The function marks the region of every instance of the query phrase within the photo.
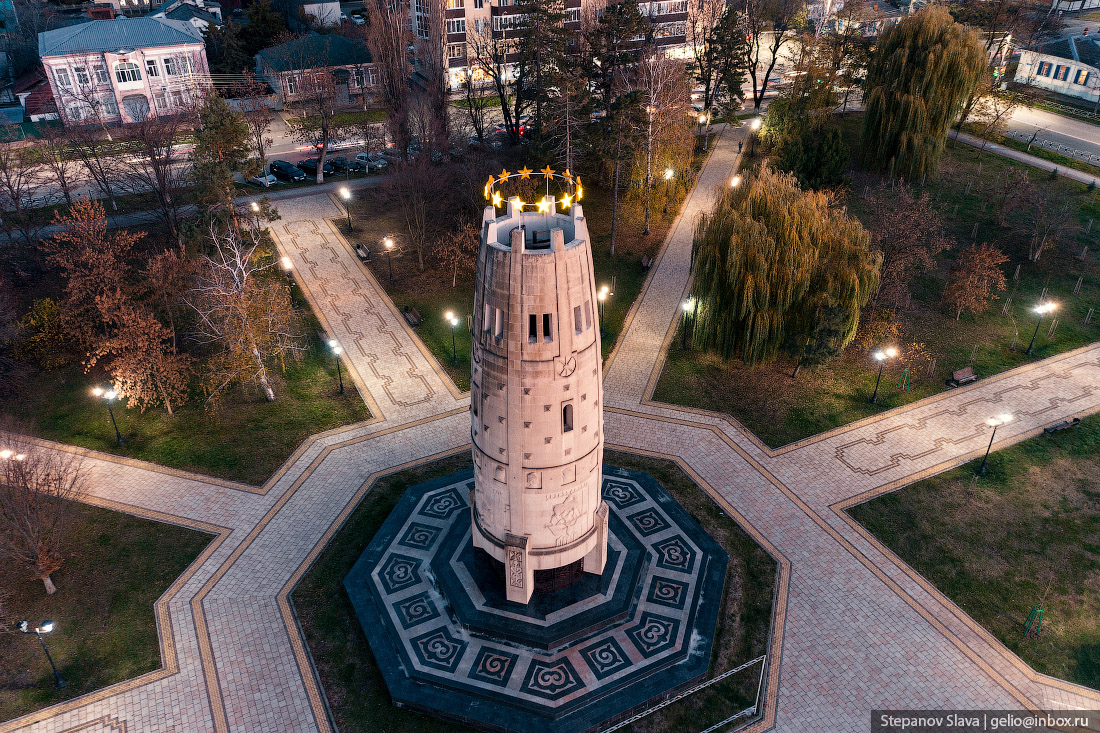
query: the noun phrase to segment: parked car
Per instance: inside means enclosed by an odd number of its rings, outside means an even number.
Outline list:
[[[348,21],[348,17],[345,13],[341,12],[339,16],[339,21],[341,25],[346,24]]]
[[[298,166],[301,170],[308,174],[316,176],[318,171],[318,165],[319,159],[313,158],[299,161]],[[324,175],[329,175],[335,172],[335,169],[331,163],[326,161],[323,167],[323,171]]]
[[[328,160],[336,171],[341,172],[345,171],[357,173],[363,172],[367,169],[364,164],[355,159],[349,160],[343,157],[335,157]]]
[[[273,173],[261,174],[248,178],[248,182],[254,185],[262,187],[269,187],[278,183],[278,180]]]
[[[297,166],[289,162],[280,160],[270,162],[269,167],[271,173],[280,179],[293,182],[298,182],[306,180],[306,174]]]
[[[351,19],[352,23],[358,26],[365,25],[366,21],[362,16],[356,14],[352,14]]]
[[[361,164],[365,166],[368,171],[380,171],[388,166],[388,162],[382,154],[375,152],[360,153],[356,156],[356,160]]]

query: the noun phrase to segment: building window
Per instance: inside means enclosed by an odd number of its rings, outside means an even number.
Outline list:
[[[418,14],[416,17],[416,29],[417,37],[424,39],[429,37],[428,26],[428,16]]]
[[[487,334],[491,331],[492,323],[492,312],[490,307],[488,304],[484,304],[483,309],[483,318],[482,329]]]
[[[449,10],[455,10],[463,8],[463,0],[447,0],[446,8]]]
[[[479,413],[479,395],[478,390],[476,386],[473,386],[471,393],[471,407],[473,416],[477,417]]]
[[[573,310],[575,333],[576,335],[580,335],[583,330],[583,325],[581,307],[576,305]]]
[[[124,62],[116,65],[115,70],[116,80],[120,83],[127,83],[136,82],[141,80],[141,73],[137,64],[130,62]]]
[[[585,318],[585,329],[587,330],[592,327],[592,315],[590,301],[586,300],[584,304]]]
[[[86,109],[84,105],[79,103],[71,105],[68,109],[68,119],[75,121],[84,121],[86,114]]]
[[[528,335],[528,343],[537,343],[537,316],[534,314],[529,314]]]
[[[494,318],[494,337],[497,339],[502,339],[504,334],[504,311],[496,307]]]
[[[1051,66],[1050,62],[1041,61],[1040,60],[1037,72],[1037,76],[1050,76]]]
[[[58,85],[63,88],[69,88],[71,85],[71,80],[67,69],[54,69],[54,75]]]
[[[576,23],[580,22],[580,8],[570,8],[565,10],[564,19],[564,23]]]
[[[1054,80],[1064,81],[1067,79],[1069,67],[1067,66],[1060,65],[1055,69],[1054,76]]]
[[[171,90],[170,93],[171,97],[172,105],[176,107],[183,107],[186,101],[183,92],[180,90]]]
[[[158,111],[165,111],[168,107],[167,98],[164,92],[154,92],[153,96],[155,109]]]
[[[572,431],[574,422],[573,417],[573,406],[569,401],[563,405],[562,412],[562,430],[566,433]]]
[[[466,23],[465,19],[450,19],[445,22],[448,34],[465,33],[466,27]]]
[[[146,74],[148,78],[154,78],[159,77],[159,72],[155,59],[147,59],[145,63],[146,70]]]
[[[166,74],[169,76],[178,76],[180,73],[178,62],[173,58],[165,58],[164,63]]]
[[[543,314],[542,324],[543,330],[543,340],[546,342],[553,342],[552,318],[552,314],[546,313],[548,314]]]
[[[447,47],[447,55],[449,59],[461,58],[465,56],[465,48],[464,44],[449,44]]]
[[[102,104],[106,117],[115,117],[119,116],[119,109],[115,99],[112,95],[102,100]]]
[[[298,78],[295,76],[289,76],[286,78],[287,88],[288,94],[293,95],[298,94]]]
[[[484,6],[484,0],[474,0],[474,8],[477,9],[482,9]]]
[[[104,66],[98,65],[94,67],[94,73],[97,84],[106,85],[110,83],[110,79],[106,69]]]
[[[90,85],[90,79],[88,75],[86,67],[75,67],[73,69],[77,84],[83,87]]]

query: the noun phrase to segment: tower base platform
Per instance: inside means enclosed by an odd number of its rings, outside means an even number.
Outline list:
[[[653,703],[706,678],[728,565],[728,555],[650,475],[605,465],[602,494],[609,508],[607,560],[602,575],[583,574],[567,588],[536,594],[528,605],[506,600],[502,565],[472,545],[469,500],[473,471],[461,472],[409,488],[343,582],[395,704],[486,730],[572,733],[627,717]]]

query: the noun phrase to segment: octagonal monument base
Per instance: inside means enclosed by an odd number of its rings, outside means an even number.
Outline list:
[[[652,701],[701,681],[707,674],[729,556],[649,474],[605,466],[602,494],[610,509],[607,563],[603,575],[586,575],[568,588],[534,596],[528,605],[507,601],[500,565],[472,545],[469,498],[473,483],[471,469],[409,488],[343,582],[395,703],[487,730],[565,733],[585,730],[634,713]]]

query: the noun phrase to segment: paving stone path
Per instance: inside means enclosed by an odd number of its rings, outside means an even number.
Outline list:
[[[653,403],[652,392],[688,286],[692,224],[735,170],[742,130],[723,130],[631,316],[624,336],[606,371],[608,444],[676,458],[778,561],[781,570],[762,717],[751,729],[794,731],[867,731],[876,708],[1100,708],[1100,693],[1036,674],[845,515],[845,507],[980,456],[989,437],[984,421],[991,415],[1011,411],[1018,419],[998,430],[995,449],[1029,437],[1055,421],[1100,410],[1100,345],[1082,348],[772,451],[729,417]],[[312,437],[263,487],[243,486],[88,452],[94,503],[207,530],[215,540],[156,605],[164,662],[161,670],[1,725],[0,733],[17,730],[107,733],[150,731],[330,731],[324,704],[288,599],[293,586],[378,475],[469,448],[468,405],[326,220],[341,212],[327,195],[283,201],[275,232],[323,324],[344,347],[348,371],[375,415],[371,421]]]

